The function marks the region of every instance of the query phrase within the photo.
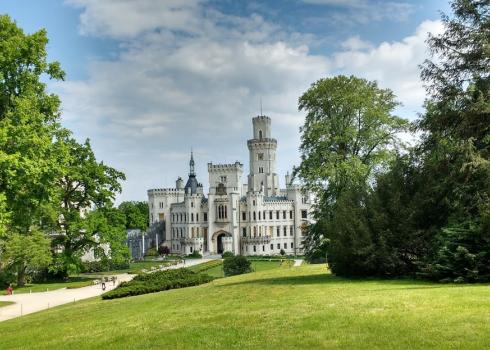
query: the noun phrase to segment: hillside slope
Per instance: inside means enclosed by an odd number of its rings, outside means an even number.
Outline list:
[[[327,274],[324,265],[308,265],[296,268],[277,269],[217,280],[207,285],[109,301],[95,298],[0,323],[1,349],[207,349],[291,349],[308,348],[363,349],[383,348],[388,349],[440,349],[453,348],[476,349],[490,348],[490,285],[445,285],[414,281],[346,280]]]

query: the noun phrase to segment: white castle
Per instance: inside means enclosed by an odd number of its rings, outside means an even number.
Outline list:
[[[229,251],[240,255],[275,255],[284,250],[286,254],[302,254],[303,226],[309,219],[311,204],[309,196],[297,185],[292,184],[290,174],[286,175],[286,189],[280,189],[276,167],[276,158],[277,140],[271,137],[271,119],[266,116],[258,116],[253,119],[253,138],[247,141],[250,157],[250,171],[247,184],[242,184],[243,165],[239,161],[232,164],[216,164],[208,163],[209,191],[206,199],[202,185],[197,180],[194,168],[194,160],[191,152],[189,177],[185,186],[180,176],[176,182],[176,188],[154,189],[148,190],[148,196],[150,223],[165,222],[165,240],[163,244],[168,246],[172,253],[189,254],[197,251],[204,255],[219,254]]]

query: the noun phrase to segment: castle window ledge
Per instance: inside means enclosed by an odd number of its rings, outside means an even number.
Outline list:
[[[242,239],[243,243],[248,244],[261,244],[270,243],[271,239],[271,237],[269,236],[261,236],[257,237],[242,237]]]
[[[187,245],[202,244],[204,241],[205,240],[201,237],[198,237],[194,238],[182,238],[180,239],[180,243],[183,245]]]

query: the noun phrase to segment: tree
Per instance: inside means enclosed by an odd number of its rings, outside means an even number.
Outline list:
[[[25,283],[25,277],[26,271],[40,269],[48,266],[52,262],[51,247],[51,243],[44,233],[36,230],[28,235],[15,233],[10,235],[8,240],[3,243],[1,259],[2,259],[7,268],[11,267],[16,269],[17,273],[17,285],[22,287]]]
[[[119,210],[123,212],[126,218],[126,229],[139,229],[142,231],[146,231],[149,226],[149,210],[147,202],[139,201],[127,201],[121,203],[118,207]]]
[[[59,139],[55,144],[58,154],[62,155],[59,166],[63,171],[58,181],[57,194],[58,201],[56,223],[58,232],[63,233],[54,236],[53,245],[62,247],[62,252],[57,255],[54,270],[66,273],[78,271],[81,263],[80,256],[89,249],[97,249],[101,243],[101,238],[104,234],[111,238],[113,234],[107,226],[107,220],[112,220],[125,228],[125,218],[122,212],[118,219],[114,221],[115,209],[111,209],[115,194],[121,191],[120,181],[125,179],[124,174],[106,165],[102,162],[97,162],[88,139],[81,145],[68,135]],[[120,238],[120,231],[114,241],[107,241],[118,246]],[[100,226],[106,230],[102,232],[98,232],[92,228]],[[92,207],[96,208],[96,213],[86,215]],[[114,229],[120,229],[119,225]]]
[[[44,219],[54,214],[52,207],[56,202],[56,182],[60,174],[59,157],[53,146],[53,141],[67,133],[59,124],[59,110],[60,102],[57,96],[47,93],[45,84],[41,82],[41,75],[57,80],[65,78],[58,62],[48,62],[46,48],[48,40],[44,29],[29,35],[25,34],[7,15],[1,15],[0,20],[0,192],[5,198],[5,210],[10,215],[6,234],[2,239],[2,246],[9,248],[9,259],[16,262],[8,266],[17,268],[19,283],[23,284],[23,276],[30,263],[39,263],[45,259],[29,258],[24,254],[23,249],[13,249],[17,247],[25,247],[26,251],[35,253],[44,251],[45,240],[40,239],[39,229],[49,233],[54,228],[48,225],[54,221]],[[20,253],[18,260],[11,255],[15,252]],[[33,248],[34,243],[40,245],[38,250]]]
[[[426,103],[426,112],[418,123],[419,130],[425,134],[420,149],[423,170],[431,177],[438,179],[439,184],[426,195],[444,199],[443,218],[437,227],[440,246],[437,254],[428,263],[422,274],[435,279],[446,279],[472,281],[488,281],[488,270],[490,251],[490,231],[487,226],[488,206],[490,199],[490,115],[490,56],[490,9],[487,1],[469,0],[454,0],[451,5],[454,16],[443,15],[445,30],[441,35],[429,37],[428,43],[434,59],[426,61],[422,68],[422,77],[428,86],[429,98]]]
[[[314,212],[316,223],[309,226],[305,241],[306,256],[325,256],[325,252],[318,252],[319,247],[328,247],[323,244],[325,238],[330,239],[329,250],[349,246],[338,244],[347,237],[336,236],[336,229],[331,224],[335,217],[341,214],[337,202],[343,197],[342,205],[360,207],[362,196],[355,195],[356,191],[364,192],[373,180],[373,175],[387,165],[401,145],[398,135],[408,127],[407,121],[393,115],[393,110],[398,104],[392,91],[378,88],[377,83],[354,77],[338,76],[333,78],[321,79],[313,84],[299,99],[299,110],[306,112],[305,122],[301,130],[301,165],[294,171],[304,183],[306,188],[315,193],[318,202]],[[342,253],[339,251],[330,256],[334,259]]]

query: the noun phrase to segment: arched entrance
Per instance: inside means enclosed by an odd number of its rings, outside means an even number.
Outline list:
[[[213,251],[217,254],[221,254],[227,251],[231,251],[233,250],[232,245],[232,237],[230,233],[223,230],[219,230],[212,235],[212,243]]]
[[[218,254],[222,254],[224,251],[223,238],[227,236],[226,235],[225,233],[220,233],[217,237],[217,252]]]

